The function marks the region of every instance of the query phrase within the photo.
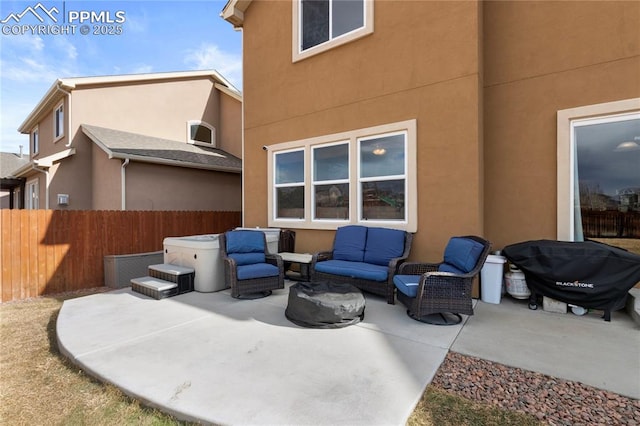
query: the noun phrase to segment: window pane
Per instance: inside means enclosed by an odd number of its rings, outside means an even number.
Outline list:
[[[276,217],[281,218],[289,218],[300,219],[304,218],[304,187],[300,186],[294,187],[285,187],[276,189]]]
[[[278,154],[275,155],[275,169],[276,177],[275,175],[276,184],[299,183],[304,181],[304,151],[295,151]]]
[[[212,143],[212,131],[205,126],[199,125],[191,125],[191,140],[198,141],[208,143]]]
[[[332,19],[332,38],[334,38],[351,31],[364,26],[364,0],[333,0]]]
[[[405,134],[394,135],[371,139],[361,141],[360,150],[361,157],[360,162],[361,167],[360,176],[364,178],[379,176],[405,175],[405,157],[404,146]]]
[[[348,179],[349,175],[349,169],[348,144],[342,144],[327,147],[317,148],[313,149],[314,157],[314,180],[318,181],[335,180]]]
[[[640,119],[629,119],[624,121],[606,122],[597,124],[575,127],[575,143],[576,167],[574,178],[578,183],[576,190],[580,196],[575,200],[580,203],[576,211],[576,239],[581,241],[580,232],[583,238],[640,238]]]
[[[362,220],[405,220],[405,179],[398,180],[363,182],[361,185],[363,205],[362,206]]]
[[[315,185],[315,219],[349,219],[349,184],[345,183],[343,184],[321,185]]]
[[[55,135],[56,137],[62,135],[63,130],[63,117],[64,119],[63,107],[61,106],[56,110],[55,117]]]
[[[302,0],[302,50],[310,48],[329,40],[329,0]]]

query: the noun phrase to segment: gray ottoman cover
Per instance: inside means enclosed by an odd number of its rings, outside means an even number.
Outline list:
[[[298,282],[290,287],[288,305],[285,311],[285,316],[292,322],[300,326],[318,328],[339,328],[358,323],[364,318],[365,299],[360,290],[349,284],[321,281],[319,282]]]

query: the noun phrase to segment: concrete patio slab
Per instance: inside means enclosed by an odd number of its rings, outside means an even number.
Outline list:
[[[57,319],[58,344],[62,352],[89,373],[117,386],[130,395],[181,419],[220,424],[249,425],[277,424],[318,425],[397,425],[404,424],[450,349],[460,353],[587,384],[635,398],[640,398],[640,328],[624,311],[614,313],[611,322],[606,322],[597,314],[582,316],[528,310],[526,302],[504,297],[498,306],[475,300],[475,315],[454,326],[432,326],[409,319],[402,304],[388,305],[384,299],[368,294],[364,322],[341,329],[312,329],[300,327],[288,321],[284,315],[289,293],[287,287],[262,300],[238,300],[231,298],[228,290],[214,293],[193,292],[158,301],[125,289],[65,301]]]
[[[57,321],[58,341],[62,352],[89,373],[117,386],[130,395],[183,419],[219,424],[368,424],[404,424],[446,355],[449,347],[462,327],[429,327],[410,319],[400,305],[388,306],[382,298],[368,297],[364,322],[347,328],[326,330],[302,328],[289,322],[284,315],[288,293],[288,289],[277,291],[268,298],[256,300],[234,300],[226,291],[215,293],[190,293],[159,301],[122,289],[115,291],[65,301]]]
[[[479,302],[475,308],[475,315],[469,318],[459,336],[451,347],[452,351],[552,376],[582,383],[640,400],[640,328],[625,311],[612,312],[611,322],[603,321],[601,310],[581,316],[570,313],[563,314],[527,309],[527,300],[516,300],[506,296],[499,305]]]

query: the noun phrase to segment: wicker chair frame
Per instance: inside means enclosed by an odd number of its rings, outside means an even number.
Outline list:
[[[284,264],[282,259],[279,255],[267,253],[266,250],[267,246],[266,237],[263,236],[265,240],[264,244],[265,250],[265,262],[277,266],[279,270],[278,276],[274,276],[242,280],[237,279],[237,266],[236,261],[232,258],[228,257],[226,249],[226,239],[224,234],[219,235],[220,254],[224,262],[225,282],[231,289],[231,296],[235,298],[242,298],[253,299],[270,295],[272,290],[284,288]]]
[[[398,273],[398,268],[409,256],[413,237],[413,233],[405,232],[405,241],[403,253],[401,257],[391,259],[388,265],[387,281],[383,282],[325,273],[315,270],[315,265],[319,262],[333,259],[333,251],[324,251],[313,254],[310,272],[312,281],[318,281],[327,280],[340,283],[347,283],[367,292],[385,297],[388,304],[395,304],[395,286],[393,282],[393,276]]]
[[[463,236],[481,243],[484,247],[476,265],[468,274],[456,274],[445,272],[438,272],[438,268],[444,262],[436,263],[427,263],[407,262],[402,264],[399,269],[398,274],[403,275],[421,275],[417,294],[414,299],[398,291],[397,298],[408,308],[407,313],[411,318],[432,324],[450,325],[459,323],[463,318],[459,314],[470,315],[474,314],[472,303],[472,286],[473,280],[481,270],[490,251],[491,243],[483,238],[475,236]]]

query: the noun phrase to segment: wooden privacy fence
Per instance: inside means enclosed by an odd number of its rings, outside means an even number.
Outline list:
[[[2,302],[37,296],[104,286],[104,256],[151,252],[162,250],[164,237],[220,233],[241,225],[241,212],[191,211],[90,211],[68,210],[14,210],[2,209],[0,213],[0,259],[1,263],[0,280],[0,296]]]
[[[582,223],[584,236],[588,238],[608,237],[611,238],[640,238],[640,212],[636,211],[621,212],[613,210],[601,211],[597,211],[582,209]]]

